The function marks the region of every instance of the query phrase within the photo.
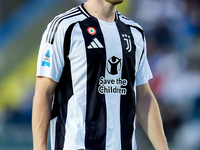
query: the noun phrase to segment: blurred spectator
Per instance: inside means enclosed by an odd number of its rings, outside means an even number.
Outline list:
[[[14,0],[0,0],[0,25],[10,17],[13,15],[11,14],[13,14],[25,4],[25,2],[27,2],[30,0],[16,0],[18,1]]]

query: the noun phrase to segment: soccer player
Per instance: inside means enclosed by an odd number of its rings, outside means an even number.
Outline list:
[[[87,0],[85,3],[70,10],[54,18],[49,24],[43,35],[38,57],[37,70],[37,74],[33,104],[33,108],[32,125],[34,150],[47,150],[47,138],[49,126],[51,135],[51,146],[52,150],[75,150],[79,149],[96,150],[136,150],[135,134],[136,126],[136,115],[148,137],[156,150],[166,150],[168,149],[158,105],[154,96],[149,86],[148,81],[152,76],[148,63],[147,58],[146,42],[143,30],[139,25],[116,11],[116,5],[123,2],[123,0]]]

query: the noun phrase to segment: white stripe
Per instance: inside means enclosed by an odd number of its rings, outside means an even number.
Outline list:
[[[96,44],[93,40],[93,42],[91,42],[92,47],[94,48],[98,48],[98,44],[97,46]]]
[[[94,48],[90,45],[86,48],[91,49],[92,49]]]
[[[90,15],[81,7],[83,6],[79,6],[79,7],[84,14],[88,17],[90,17]]]
[[[78,10],[78,7],[75,7],[71,9],[68,11],[64,13],[67,14],[74,12]]]
[[[107,119],[106,139],[106,150],[121,150],[121,135],[120,116],[120,94],[116,94],[112,93],[110,94],[105,94],[106,103]],[[104,21],[99,21],[100,25],[101,26],[103,35],[106,40],[105,39],[107,62],[106,69],[108,66],[108,61],[113,55],[119,58],[120,59],[122,59],[122,50],[121,43],[117,28],[115,23],[111,24],[108,27],[107,23],[103,22]],[[106,79],[111,79],[115,80],[121,78],[121,71],[116,75],[112,75],[107,72],[109,71],[106,71],[105,76]],[[119,87],[121,86],[119,85],[117,85],[115,81],[115,84],[109,84],[106,86]]]
[[[103,46],[96,37],[94,40],[98,46],[99,48],[103,48]]]
[[[70,50],[69,56],[71,67],[72,82],[74,95],[69,101],[68,106],[68,111],[66,125],[66,129],[65,146],[64,144],[65,149],[63,150],[76,150],[81,148],[84,149],[85,147],[85,123],[86,107],[87,77],[87,65],[86,54],[85,45],[81,29],[80,28],[79,24],[75,24],[73,32],[72,30],[71,39],[71,43],[75,43],[76,40],[80,41],[78,45],[74,44],[71,45]]]
[[[53,119],[52,119],[50,123],[50,131],[51,145],[51,150],[54,150],[55,146],[55,142],[56,130],[55,132],[56,128],[56,125],[57,117]]]
[[[134,129],[132,139],[132,145],[133,149],[131,150],[137,150],[137,146],[135,134],[136,132],[136,119],[135,117],[133,127]]]

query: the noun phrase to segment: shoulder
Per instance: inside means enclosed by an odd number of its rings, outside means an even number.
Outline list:
[[[66,32],[66,31],[70,26],[71,25],[76,23],[80,21],[85,19],[86,17],[80,8],[80,6],[77,6],[65,12],[58,15],[49,23],[47,27],[48,37],[49,41],[48,42],[52,43],[56,34],[58,34],[62,36],[62,34]]]
[[[127,25],[139,28],[142,30],[144,29],[140,26],[140,25],[129,18],[125,16],[119,12],[118,11],[116,12],[118,17],[121,21]]]
[[[59,26],[65,24],[65,25],[69,25],[82,19],[85,17],[79,7],[78,5],[77,7],[75,7],[67,11],[56,16],[49,24],[49,25],[54,26]]]
[[[116,12],[119,19],[121,21],[128,26],[132,27],[130,28],[135,28],[136,29],[140,32],[142,33],[140,34],[144,34],[144,31],[142,27],[137,23],[129,18],[125,16],[119,12],[118,11]]]

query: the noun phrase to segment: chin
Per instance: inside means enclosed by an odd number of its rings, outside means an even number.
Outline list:
[[[111,3],[115,5],[122,3],[124,0],[106,0],[106,1]]]

